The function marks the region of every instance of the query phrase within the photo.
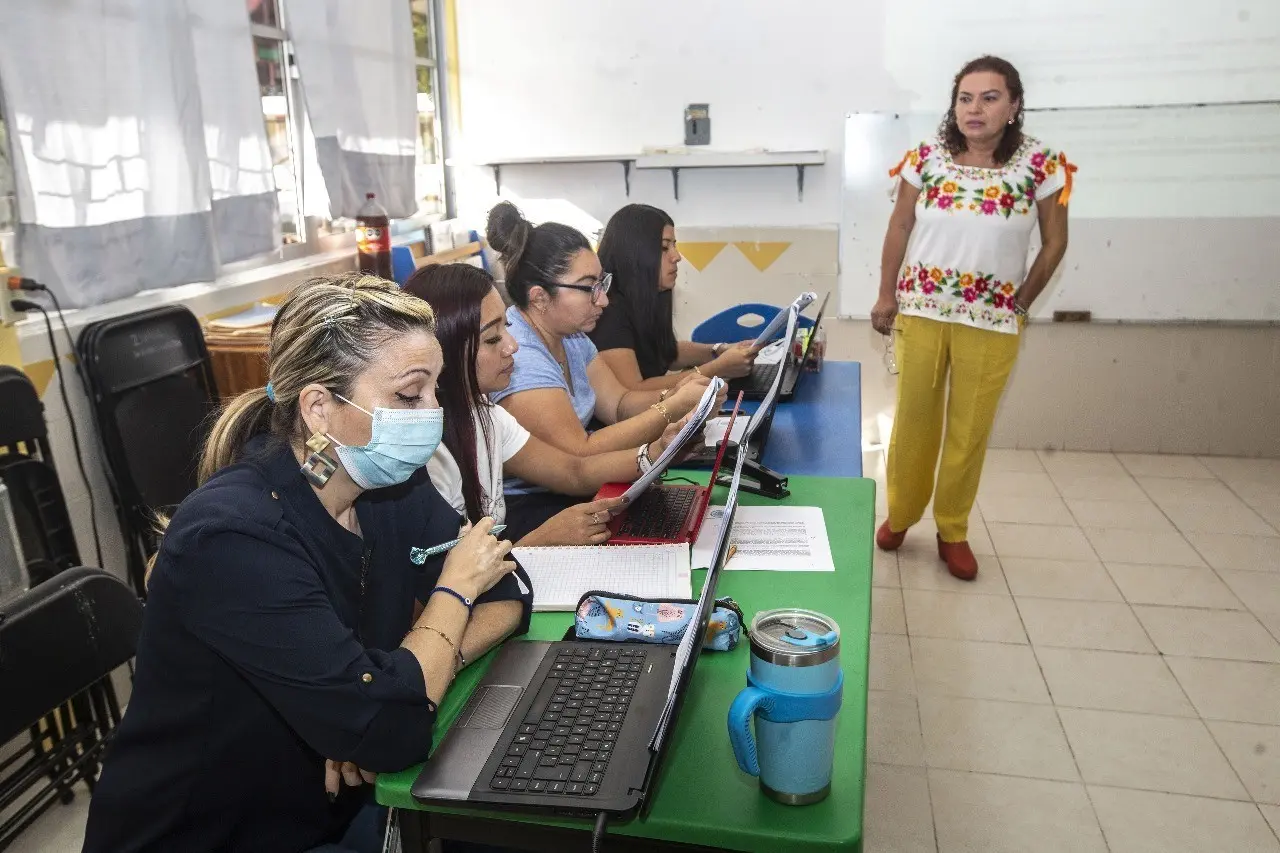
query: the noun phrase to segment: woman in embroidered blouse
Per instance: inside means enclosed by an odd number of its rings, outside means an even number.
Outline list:
[[[939,554],[954,577],[972,581],[979,567],[967,541],[967,527],[999,399],[1015,362],[1026,315],[1064,256],[1068,240],[1067,207],[1074,167],[1062,155],[1023,133],[1023,87],[1017,70],[1005,60],[988,56],[969,62],[954,79],[951,104],[936,136],[908,152],[890,175],[898,179],[896,201],[884,243],[880,295],[872,311],[872,326],[884,335],[896,331],[899,374],[897,410],[888,457],[887,485],[889,517],[876,533],[878,547],[896,551],[933,498]],[[1032,229],[1038,225],[1042,246],[1029,271],[1025,265]]]

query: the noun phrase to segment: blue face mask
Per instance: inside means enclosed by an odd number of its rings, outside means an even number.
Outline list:
[[[329,436],[337,447],[337,454],[344,468],[355,483],[365,489],[372,489],[393,486],[404,482],[427,463],[441,442],[443,430],[443,408],[403,410],[378,407],[371,413],[339,395],[334,396],[369,415],[373,421],[371,440],[364,446],[347,446]]]

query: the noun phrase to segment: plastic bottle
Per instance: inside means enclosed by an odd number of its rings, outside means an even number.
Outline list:
[[[393,280],[390,234],[390,224],[387,212],[376,200],[374,193],[366,193],[366,202],[357,214],[357,239],[358,265],[361,272],[375,275],[388,280]]]

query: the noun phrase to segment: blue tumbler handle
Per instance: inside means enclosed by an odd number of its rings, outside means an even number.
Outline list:
[[[753,776],[759,776],[760,771],[755,740],[751,726],[752,719],[757,709],[764,705],[767,709],[772,703],[772,696],[765,691],[753,686],[749,686],[740,692],[731,705],[728,716],[728,726],[731,744],[738,764],[741,770]]]

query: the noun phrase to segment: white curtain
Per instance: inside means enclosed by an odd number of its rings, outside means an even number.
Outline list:
[[[251,196],[262,196],[266,141],[261,117],[249,122],[244,111],[258,103],[256,85],[246,91],[243,84],[253,79],[253,56],[247,26],[237,32],[223,26],[222,6],[244,8],[226,0],[168,0],[59,0],[55,2],[0,3],[0,28],[6,45],[0,53],[0,76],[13,151],[19,204],[18,254],[24,273],[55,289],[68,305],[82,307],[122,298],[146,289],[214,279],[221,247],[232,258],[274,247],[275,213],[265,218]],[[224,234],[215,234],[215,197],[223,209]],[[210,157],[219,162],[214,182]]]
[[[373,192],[394,219],[416,213],[415,173],[416,95],[415,61],[410,4],[404,0],[285,0],[286,20],[300,70],[303,92],[333,216],[353,216],[365,202],[366,193]]]

